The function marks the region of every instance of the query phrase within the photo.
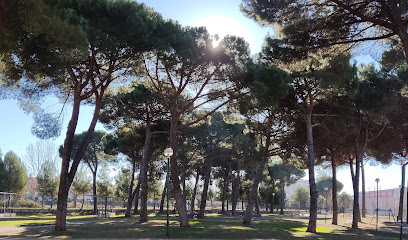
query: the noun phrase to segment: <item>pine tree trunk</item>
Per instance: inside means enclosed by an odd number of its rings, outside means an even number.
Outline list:
[[[243,225],[250,225],[251,223],[253,210],[255,202],[257,199],[259,183],[260,183],[263,172],[265,168],[266,163],[269,157],[269,148],[271,143],[270,142],[270,134],[269,129],[266,134],[265,147],[264,145],[263,151],[262,162],[258,164],[257,168],[256,169],[254,178],[250,193],[248,199],[248,203],[244,216]]]
[[[210,180],[212,165],[212,157],[210,156],[208,157],[207,155],[204,166],[204,185],[201,197],[200,207],[198,215],[198,218],[203,218],[205,214],[205,210],[207,197]]]
[[[240,181],[239,168],[237,171],[237,176],[234,177],[232,183],[232,215],[234,216],[236,215],[236,211],[238,202],[239,192],[240,185]]]
[[[148,188],[147,177],[149,161],[151,142],[152,137],[150,121],[146,125],[146,133],[144,147],[143,155],[141,164],[140,171],[139,179],[141,184],[140,185],[141,191],[140,196],[141,194],[140,209],[140,222],[147,222],[148,220],[147,204],[148,194]]]
[[[358,139],[355,144],[356,158],[356,163],[355,174],[353,182],[353,190],[354,195],[353,208],[353,213],[352,228],[354,229],[358,229],[358,225],[359,219],[361,222],[361,217],[359,205],[359,184],[360,172],[359,168],[361,164],[362,159],[365,153],[365,151],[368,139],[368,126],[366,126],[364,133],[364,140],[363,145],[360,150],[358,143]]]
[[[358,229],[358,215],[360,214],[359,207],[359,176],[360,158],[361,157],[357,156],[356,161],[356,166],[354,178],[353,183],[353,192],[354,196],[353,205],[353,213],[352,228],[354,229]]]
[[[98,209],[97,208],[97,197],[96,180],[96,171],[92,171],[93,183],[92,187],[93,193],[93,214],[97,214]]]
[[[185,197],[186,195],[186,176],[185,167],[183,163],[182,168],[181,178],[182,188],[182,192]]]
[[[315,158],[313,142],[313,136],[312,113],[312,106],[308,106],[308,111],[306,115],[307,140],[308,158],[309,183],[310,195],[310,213],[307,231],[308,232],[316,233],[317,211],[317,203],[318,195],[316,187],[315,174],[314,168],[315,162]]]
[[[401,20],[398,24],[398,31],[397,31],[400,38],[402,47],[407,64],[408,64],[408,36],[406,24],[404,24]]]
[[[138,181],[135,191],[134,196],[134,207],[133,214],[138,214],[139,212],[138,208],[139,202],[140,186],[141,184],[139,180]],[[140,175],[139,178],[140,180]]]
[[[273,213],[274,211],[275,194],[275,180],[272,180],[272,195],[271,208],[270,212]]]
[[[173,192],[176,202],[176,207],[178,211],[179,215],[179,219],[180,227],[189,227],[187,211],[186,206],[185,196],[182,194],[180,186],[179,173],[178,169],[177,156],[177,122],[178,120],[177,109],[172,109],[172,114],[170,130],[169,145],[173,150],[175,154],[170,158],[170,163],[171,175],[170,175],[173,188]]]
[[[397,219],[398,221],[402,219],[403,217],[403,203],[404,193],[405,185],[405,181],[402,181],[402,184],[400,192],[399,210],[398,212]],[[402,165],[402,179],[405,179],[405,165]]]
[[[260,195],[257,195],[256,202],[255,203],[255,207],[256,213],[259,217],[261,215],[260,212],[259,196]]]
[[[73,141],[78,120],[81,99],[80,97],[81,89],[79,83],[74,90],[74,98],[72,115],[67,128],[66,136],[64,142],[64,146],[63,150],[61,167],[58,197],[56,216],[56,220],[55,231],[65,231],[66,229],[67,201],[68,197],[69,183],[68,179],[69,175],[69,169],[71,158],[71,152],[73,144]]]
[[[165,184],[163,189],[160,203],[159,212],[161,214],[165,213],[164,212],[164,205],[166,194],[168,181],[166,177],[166,179]]]
[[[225,204],[227,189],[228,184],[227,177],[228,176],[224,176],[223,188],[222,195],[222,207],[221,214],[225,214],[226,213],[225,210]]]
[[[104,92],[104,87],[101,88],[98,94],[95,93],[95,103],[93,116],[84,139],[77,150],[76,154],[72,161],[71,160],[73,142],[77,123],[78,121],[81,98],[82,85],[80,82],[76,82],[74,88],[74,94],[73,109],[70,121],[67,128],[66,137],[64,141],[64,146],[63,150],[61,168],[56,215],[55,231],[66,231],[66,223],[67,205],[69,189],[73,181],[79,164],[85,153],[93,134],[97,121],[102,103],[102,99]]]
[[[191,202],[190,211],[191,209],[191,214],[194,214],[195,202],[197,191],[198,184],[199,178],[199,172],[197,171],[195,182],[195,183],[192,195]]]
[[[261,179],[260,179],[264,170],[265,163],[261,162],[263,163],[259,163],[256,169],[256,170],[253,182],[250,193],[248,197],[248,202],[244,216],[243,223],[243,225],[250,225],[251,223],[254,206],[257,199],[258,189],[259,183]]]
[[[365,187],[365,182],[364,165],[364,160],[362,157],[361,162],[361,172],[362,188],[362,211],[361,217],[364,218],[366,217],[366,208]]]
[[[330,150],[331,157],[332,173],[332,202],[333,212],[332,223],[333,225],[337,225],[338,223],[338,215],[337,196],[337,182],[336,165],[335,152],[334,154],[333,150]]]
[[[281,209],[280,214],[283,215],[284,215],[284,211],[285,199],[285,183],[284,181],[280,183],[281,187]]]
[[[130,214],[133,203],[133,201],[135,194],[135,190],[133,190],[134,184],[135,175],[136,169],[136,162],[133,158],[132,160],[132,168],[131,179],[128,191],[128,198],[126,206],[125,214],[125,218],[130,218],[131,216],[131,214]]]

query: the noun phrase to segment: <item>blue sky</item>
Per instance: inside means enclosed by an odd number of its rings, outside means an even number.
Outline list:
[[[250,45],[252,54],[254,54],[260,51],[265,36],[274,32],[271,27],[262,27],[254,21],[243,16],[239,9],[240,0],[210,0],[204,1],[170,0],[145,0],[144,3],[162,14],[166,19],[170,18],[179,21],[179,23],[185,26],[206,26],[211,34],[219,34],[221,37],[227,34],[237,35],[245,38]],[[24,113],[18,106],[16,101],[12,100],[0,100],[0,111],[3,115],[0,118],[0,148],[4,154],[8,151],[12,150],[22,157],[26,154],[26,145],[33,144],[39,140],[31,134],[31,127],[33,123],[32,116]],[[387,168],[379,166],[374,167],[366,166],[366,187],[373,187],[375,184],[374,179],[378,177],[381,179],[380,186],[384,189],[396,187],[400,186],[401,170],[400,166],[393,165]],[[81,110],[77,133],[87,130],[92,112],[91,107],[83,106]],[[352,186],[349,167],[342,167],[338,173],[338,178],[345,185],[344,190],[351,194],[352,192]],[[56,145],[62,144],[65,136],[66,127],[70,117],[70,105],[68,105],[63,113],[63,126],[61,136],[54,140]],[[56,98],[49,98],[43,103],[43,107],[53,106],[55,108],[61,107]],[[374,60],[371,56],[365,53],[365,51],[359,51],[361,55],[356,58],[359,62],[369,62]],[[330,171],[318,171],[317,176],[325,173],[330,174]],[[103,128],[101,124],[97,124],[98,129]]]

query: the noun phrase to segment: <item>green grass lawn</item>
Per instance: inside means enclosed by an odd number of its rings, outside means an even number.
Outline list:
[[[252,226],[243,226],[240,220],[229,220],[218,217],[212,219],[196,220],[190,221],[190,228],[180,228],[173,217],[171,221],[170,234],[170,238],[235,239],[296,239],[300,238],[305,239],[345,239],[349,240],[374,239],[397,239],[399,234],[391,233],[379,232],[368,230],[349,230],[345,228],[335,227],[331,228],[329,224],[324,228],[318,228],[318,234],[306,233],[306,223],[302,221],[270,217],[260,220],[253,221]],[[116,218],[98,222],[89,222],[85,224],[77,224],[73,225],[69,224],[66,232],[57,232],[53,230],[53,226],[21,229],[13,233],[7,234],[15,237],[38,238],[166,238],[166,220],[153,217],[148,223],[140,223],[137,218],[128,219],[120,218]],[[70,216],[69,221],[75,220],[80,221],[86,219],[86,216]]]
[[[2,218],[0,218],[0,227],[5,226],[31,225],[35,225],[48,224],[55,223],[55,214],[48,213],[46,214],[23,214],[19,213],[16,217]],[[84,221],[97,220],[96,216],[94,215],[80,215],[76,213],[72,213],[67,215],[67,221],[70,222]]]

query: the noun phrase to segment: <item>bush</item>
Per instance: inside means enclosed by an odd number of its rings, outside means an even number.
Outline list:
[[[16,207],[29,208],[35,208],[40,207],[40,204],[35,201],[27,199],[23,199],[25,200],[18,200],[16,204]]]

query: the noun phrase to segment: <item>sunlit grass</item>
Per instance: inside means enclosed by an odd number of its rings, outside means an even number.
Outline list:
[[[54,214],[34,214],[30,215],[22,214],[24,215],[19,215],[15,217],[1,218],[0,219],[0,226],[12,226],[27,225],[31,225],[50,224],[55,223],[55,218],[56,218]],[[70,214],[68,215],[67,216],[67,221],[70,222],[85,221],[96,220],[97,219],[95,215],[84,215]]]
[[[316,230],[317,232],[326,233],[330,233],[336,231],[333,229],[325,228],[317,227]],[[291,228],[296,231],[301,231],[306,232],[307,228],[308,227],[299,227],[295,228]]]

